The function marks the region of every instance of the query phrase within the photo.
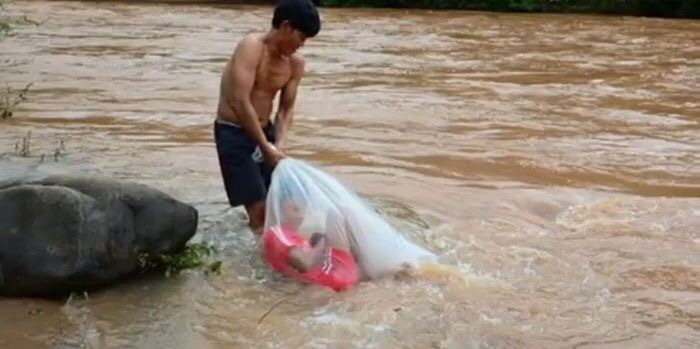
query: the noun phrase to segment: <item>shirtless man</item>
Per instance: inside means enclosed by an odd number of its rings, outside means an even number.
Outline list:
[[[280,0],[275,9],[270,30],[264,34],[249,34],[239,42],[222,75],[218,110],[214,129],[217,151],[225,188],[231,206],[244,205],[249,218],[249,226],[255,234],[260,234],[265,220],[265,201],[273,169],[284,156],[283,151],[288,131],[292,123],[294,105],[299,84],[304,74],[304,60],[296,52],[308,38],[314,37],[320,30],[320,19],[316,8],[311,0]],[[271,118],[274,97],[280,92],[279,104],[274,123]]]

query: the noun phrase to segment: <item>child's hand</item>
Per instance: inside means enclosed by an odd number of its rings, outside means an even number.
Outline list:
[[[328,239],[326,235],[321,233],[316,232],[318,233],[313,233],[310,239],[310,245],[315,248],[319,243],[323,245],[324,249],[327,244]]]
[[[327,238],[324,234],[314,233],[309,241],[311,248],[309,249],[294,247],[291,248],[289,254],[289,262],[291,266],[301,273],[306,273],[314,267],[322,263],[326,257],[327,245]]]

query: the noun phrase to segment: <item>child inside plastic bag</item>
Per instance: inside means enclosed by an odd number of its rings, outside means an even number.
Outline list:
[[[268,262],[275,270],[297,279],[326,286],[337,291],[345,290],[357,284],[360,279],[372,279],[399,271],[407,265],[415,265],[423,261],[436,260],[433,254],[408,241],[399,233],[370,206],[334,178],[317,168],[298,160],[287,158],[279,163],[274,172],[267,200],[267,208],[263,238],[263,253]]]
[[[328,240],[328,235],[318,232],[312,233],[308,239],[298,231],[303,219],[303,209],[298,201],[287,199],[281,205],[285,219],[281,224],[271,227],[263,233],[263,243],[264,255],[271,267],[281,273],[295,278],[299,280],[322,285],[339,292],[354,286],[359,280],[359,271],[353,254],[348,250],[331,246]]]

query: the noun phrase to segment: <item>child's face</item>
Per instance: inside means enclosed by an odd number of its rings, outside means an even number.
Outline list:
[[[281,218],[283,219],[284,223],[292,226],[297,227],[302,223],[304,216],[304,210],[302,204],[295,202],[292,200],[286,200],[282,203],[281,210]]]

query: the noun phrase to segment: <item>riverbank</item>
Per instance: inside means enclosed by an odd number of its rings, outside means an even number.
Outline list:
[[[322,0],[320,5],[328,7],[370,7],[403,8],[448,9],[478,10],[504,12],[541,12],[564,13],[592,13],[660,17],[683,18],[700,18],[700,0],[598,0],[594,1],[586,0]]]
[[[674,18],[700,18],[700,0],[313,0],[318,6],[332,8],[336,7],[347,8],[398,8],[449,10],[466,10],[500,12],[550,13],[595,14],[636,16]],[[219,4],[274,5],[277,0],[130,0],[122,1],[118,2],[187,4],[202,3]],[[116,1],[114,0],[93,0],[97,1]]]

